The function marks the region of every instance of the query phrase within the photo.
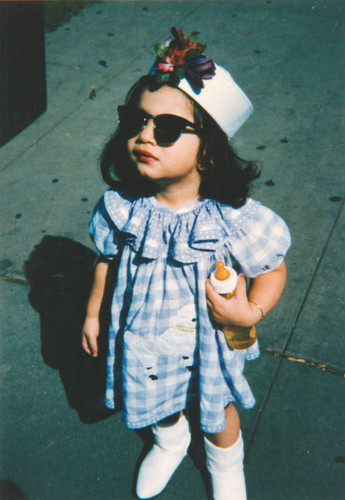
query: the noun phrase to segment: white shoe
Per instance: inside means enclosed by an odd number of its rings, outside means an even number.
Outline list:
[[[216,446],[204,437],[207,458],[206,460],[207,468],[211,475],[213,495],[213,500],[246,500],[246,490],[243,466],[243,458],[244,456],[242,435],[240,431],[239,439],[233,445],[228,448],[221,448]]]
[[[164,426],[156,425],[152,426],[152,430],[154,437],[154,442],[153,447],[142,462],[138,475],[136,489],[137,496],[141,499],[147,499],[158,495],[166,486],[171,477],[186,455],[191,439],[189,423],[183,414],[180,419],[174,424],[170,426]]]

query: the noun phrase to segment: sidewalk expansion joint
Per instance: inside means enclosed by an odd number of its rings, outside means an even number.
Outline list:
[[[333,235],[344,206],[345,200],[344,200],[340,207],[332,225],[329,232],[327,239],[318,259],[317,263],[315,267],[308,286],[305,292],[300,306],[288,337],[285,346],[283,350],[284,356],[287,351],[291,342],[298,322],[304,310],[304,308],[307,302],[320,268]]]
[[[325,363],[310,360],[302,358],[272,350],[268,348],[265,348],[261,346],[260,349],[262,353],[278,358],[292,362],[298,363],[330,373],[334,374],[338,376],[345,377],[345,371],[331,366]]]

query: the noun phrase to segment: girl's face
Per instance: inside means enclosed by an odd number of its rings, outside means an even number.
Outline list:
[[[200,144],[200,139],[198,135],[189,133],[182,133],[174,144],[167,146],[159,146],[154,136],[154,121],[150,118],[136,136],[128,139],[127,146],[130,158],[141,176],[153,182],[159,191],[171,187],[183,190],[193,190],[198,193],[200,178],[197,168],[197,161]],[[194,123],[194,116],[192,103],[180,90],[166,86],[154,92],[144,90],[138,103],[137,107],[143,110],[150,115],[171,114],[179,116]]]

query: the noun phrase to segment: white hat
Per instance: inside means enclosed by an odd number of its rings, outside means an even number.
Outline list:
[[[158,82],[172,82],[200,105],[218,124],[228,137],[232,138],[239,129],[251,115],[253,111],[252,103],[236,83],[228,71],[217,65],[202,53],[206,46],[198,42],[197,33],[185,36],[182,29],[171,28],[172,37],[166,40],[164,44],[159,44],[155,46],[157,57],[150,71],[151,75],[156,73]]]
[[[182,90],[195,100],[202,108],[206,110],[228,136],[228,138],[232,138],[239,129],[247,120],[253,112],[253,105],[246,95],[236,83],[228,71],[222,67],[215,64],[216,71],[213,77],[204,81],[204,86],[197,94],[186,78],[181,79],[177,87]]]

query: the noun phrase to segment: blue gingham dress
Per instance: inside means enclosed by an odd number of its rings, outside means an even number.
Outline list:
[[[290,244],[289,229],[277,214],[250,198],[243,207],[236,209],[207,198],[184,210],[172,210],[159,204],[154,197],[135,198],[128,193],[108,190],[96,206],[90,225],[90,234],[99,252],[110,259],[119,254],[118,274],[112,301],[107,366],[106,404],[109,408],[122,409],[126,426],[130,428],[142,428],[192,405],[199,405],[202,431],[209,433],[221,432],[225,425],[224,407],[230,402],[238,402],[243,408],[252,408],[256,402],[243,372],[245,360],[257,358],[259,354],[258,343],[244,351],[230,350],[221,331],[212,326],[207,311],[205,291],[205,282],[216,260],[222,258],[249,277],[273,270],[280,265]]]

